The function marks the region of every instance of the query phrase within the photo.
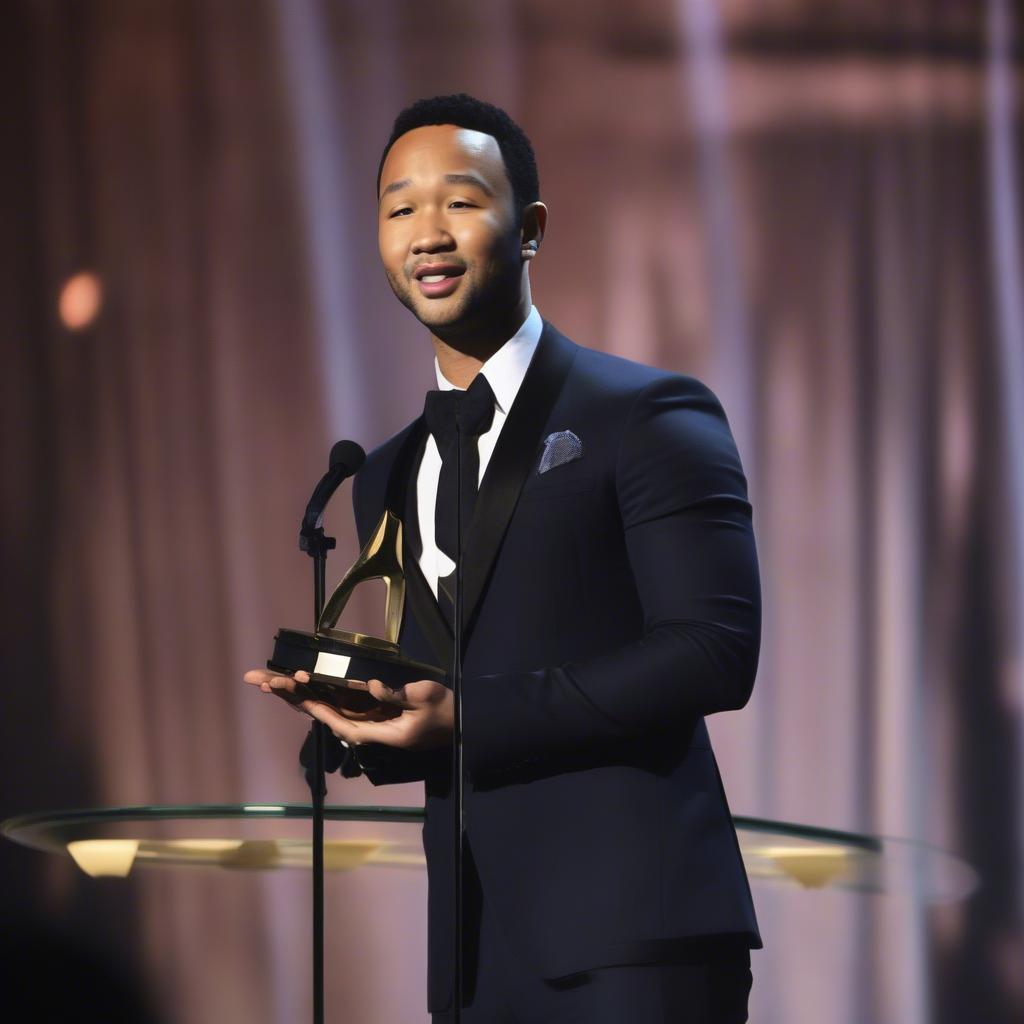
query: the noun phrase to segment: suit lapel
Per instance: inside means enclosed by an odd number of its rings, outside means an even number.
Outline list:
[[[498,438],[480,488],[463,555],[465,637],[469,636],[483,593],[525,480],[539,455],[543,431],[574,358],[575,346],[545,319],[541,337],[522,384]],[[453,635],[405,538],[416,535],[415,477],[428,436],[423,416],[413,422],[392,465],[386,491],[386,506],[408,526],[403,529],[403,561],[409,604],[441,665],[446,666],[451,662]]]
[[[545,320],[541,337],[522,384],[500,433],[482,482],[467,537],[463,560],[464,609],[465,637],[469,637],[477,609],[525,480],[538,458],[544,428],[573,361],[576,346]]]
[[[451,661],[452,649],[452,633],[420,568],[409,540],[413,536],[418,536],[415,477],[428,436],[423,416],[414,422],[393,463],[387,484],[386,507],[403,522],[403,568],[406,580],[406,594],[409,605],[438,660],[437,665],[447,668]]]

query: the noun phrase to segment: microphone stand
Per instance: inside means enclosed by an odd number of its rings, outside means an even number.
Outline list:
[[[325,766],[328,747],[328,729],[321,721],[313,721],[302,751],[312,750],[311,764],[300,754],[300,761],[306,766],[306,778],[311,794],[313,902],[313,1024],[324,1024],[324,805],[326,791],[325,770],[335,770],[341,762]],[[358,471],[365,456],[361,448],[352,442],[340,441],[332,449],[328,473],[319,482],[307,506],[300,529],[299,547],[313,558],[314,632],[318,626],[325,602],[325,581],[327,552],[337,546],[335,538],[326,536],[322,524],[325,506],[342,480]]]
[[[321,721],[313,721],[304,747],[312,746],[312,761],[307,767],[306,778],[310,788],[312,815],[313,949],[313,1024],[324,1024],[324,928],[323,915],[324,893],[324,802],[326,794],[325,767],[325,751],[327,746],[326,727]],[[318,526],[300,536],[300,544],[313,560],[314,630],[319,622],[325,601],[325,575],[327,551],[335,547],[336,540],[325,535],[323,528]]]
[[[454,933],[453,1024],[459,1024],[461,1018],[464,962],[463,957],[464,938],[463,931],[463,900],[464,786],[462,694],[463,563],[462,552],[462,479],[461,434],[458,413],[455,418],[456,430],[456,548],[455,587],[453,607],[453,656],[451,672],[453,695],[452,781],[454,808]]]

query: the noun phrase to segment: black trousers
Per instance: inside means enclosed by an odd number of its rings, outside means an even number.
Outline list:
[[[697,952],[684,961],[670,963],[625,965],[596,969],[556,981],[547,981],[531,972],[509,946],[482,895],[470,853],[466,852],[466,971],[464,1004],[461,1019],[465,1024],[705,1024],[744,1024],[748,1018],[748,999],[752,981],[749,950]],[[434,1024],[445,1024],[453,1019],[450,1012],[431,1015]]]

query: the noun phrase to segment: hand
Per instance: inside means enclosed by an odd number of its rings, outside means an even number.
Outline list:
[[[351,745],[375,742],[411,750],[423,750],[443,746],[450,741],[454,727],[453,693],[442,684],[429,680],[415,681],[393,690],[377,679],[368,680],[366,691],[352,691],[365,699],[367,694],[378,702],[371,709],[363,711],[347,707],[334,708],[322,701],[310,699],[304,694],[302,684],[309,682],[308,672],[296,672],[294,678],[260,670],[246,672],[245,682],[259,686],[263,692],[276,693],[307,714],[327,725],[335,736]]]
[[[363,743],[381,743],[411,751],[427,751],[451,741],[456,721],[451,689],[429,679],[421,679],[392,690],[377,679],[371,679],[367,688],[394,717],[376,720],[353,721],[349,714],[340,714],[321,700],[306,700],[302,706],[303,711],[325,725],[340,739],[353,746]]]
[[[371,742],[411,750],[426,750],[443,746],[450,742],[454,727],[454,709],[452,692],[441,684],[431,680],[419,680],[393,690],[376,678],[368,681],[368,691],[382,706],[392,712],[393,717],[356,721],[347,713],[342,714],[321,701],[307,701],[302,704],[303,710],[326,725],[337,738],[353,746]]]
[[[299,713],[308,714],[305,704],[314,701],[326,704],[353,721],[378,721],[396,717],[401,714],[401,710],[390,705],[381,703],[369,693],[367,684],[361,681],[350,681],[348,685],[330,687],[329,704],[321,692],[314,692],[310,687],[310,673],[299,670],[293,676],[265,670],[251,670],[242,677],[246,683],[259,686],[262,692],[275,694],[284,700]]]

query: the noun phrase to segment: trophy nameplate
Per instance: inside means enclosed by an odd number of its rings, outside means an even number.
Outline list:
[[[440,668],[403,657],[398,644],[405,598],[405,577],[402,562],[402,523],[392,512],[386,511],[369,541],[327,601],[314,632],[281,628],[276,634],[273,655],[266,665],[273,671],[289,674],[302,670],[310,674],[309,690],[316,696],[331,702],[332,692],[339,688],[364,690],[368,679],[378,679],[393,689],[420,678],[444,682],[445,672]],[[337,623],[356,586],[374,579],[382,579],[386,586],[384,636],[380,637],[339,629]]]

